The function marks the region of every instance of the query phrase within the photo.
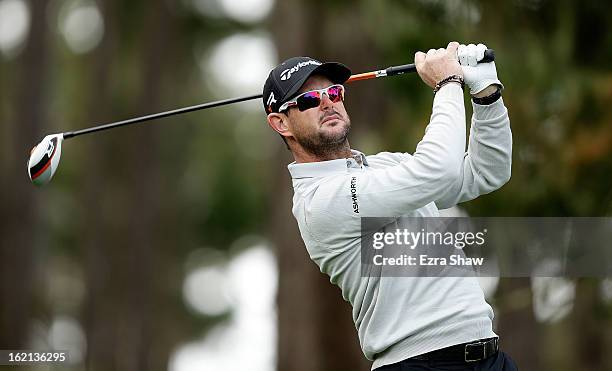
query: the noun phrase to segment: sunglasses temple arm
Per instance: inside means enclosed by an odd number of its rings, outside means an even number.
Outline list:
[[[416,68],[415,64],[407,64],[405,65],[393,66],[386,69],[369,72],[353,75],[347,80],[347,84],[348,83],[356,81],[389,76],[400,75],[406,73],[416,72]],[[495,60],[495,54],[493,49],[486,49],[483,59],[477,63],[486,63],[491,62]]]

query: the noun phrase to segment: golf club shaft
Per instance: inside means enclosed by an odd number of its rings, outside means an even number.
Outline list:
[[[111,123],[75,131],[63,133],[64,140],[73,137],[123,126],[142,122],[175,115],[194,111],[231,104],[261,98],[263,94],[257,94],[248,96],[241,97],[222,100],[186,107],[168,111],[148,115]]]
[[[78,136],[111,129],[119,127],[166,117],[185,113],[209,108],[222,106],[240,102],[263,98],[261,93],[247,96],[216,101],[162,112],[111,123],[75,131],[63,132],[63,138],[67,139]],[[405,73],[415,72],[416,68],[414,64],[407,64],[387,68],[382,70],[375,71],[352,75],[347,81],[347,83],[363,80],[404,74]],[[494,61],[494,51],[491,49],[486,49],[484,58],[478,63],[484,63]]]

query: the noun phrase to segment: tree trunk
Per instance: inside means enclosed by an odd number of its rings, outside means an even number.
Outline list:
[[[329,277],[321,273],[309,257],[300,236],[297,224],[291,213],[293,191],[286,165],[293,160],[289,152],[283,147],[274,158],[279,160],[275,167],[276,171],[272,189],[277,190],[272,204],[271,235],[278,252],[280,277],[278,297],[279,321],[278,370],[289,371],[366,370],[370,367],[359,346],[357,332],[352,320],[350,305],[343,300],[340,290],[329,282]],[[328,60],[358,61],[360,48],[354,49],[354,53],[348,48],[335,48],[342,41],[350,44],[350,40],[330,40],[326,33],[321,31],[334,17],[325,11],[329,5],[323,2],[301,2],[292,0],[280,2],[271,18],[276,21],[271,25],[281,60],[294,56],[305,55]],[[355,117],[370,117],[353,110]]]
[[[502,351],[506,352],[514,359],[521,370],[540,370],[543,352],[535,351],[541,343],[538,327],[533,311],[531,284],[529,278],[502,278],[496,296],[503,299],[497,309],[496,316],[499,320],[496,333],[500,335],[500,346]]]
[[[611,364],[610,357],[606,357],[605,333],[602,329],[601,324],[606,322],[605,307],[601,300],[598,280],[592,278],[590,279],[583,278],[578,280],[576,286],[576,296],[574,302],[574,308],[571,317],[573,346],[577,351],[577,360],[574,369],[587,370],[597,370],[610,369]]]
[[[22,349],[26,347],[31,318],[37,310],[34,299],[38,280],[35,268],[36,261],[45,253],[44,232],[39,223],[38,211],[41,207],[43,200],[39,195],[45,191],[39,191],[29,182],[24,162],[33,146],[42,138],[46,111],[45,94],[48,83],[48,36],[46,12],[47,2],[33,0],[30,4],[31,18],[31,25],[24,50],[15,62],[18,67],[17,79],[10,80],[16,83],[9,89],[17,96],[13,123],[4,123],[0,125],[10,125],[9,137],[5,142],[9,155],[3,158],[2,189],[0,196],[2,211],[0,254],[0,297],[2,301],[0,305],[0,349]]]
[[[100,136],[91,142],[87,163],[97,163],[101,173],[84,170],[89,176],[84,197],[86,204],[95,209],[87,215],[85,239],[89,291],[84,311],[88,340],[88,353],[87,366],[89,370],[166,370],[170,350],[175,346],[176,339],[165,332],[174,332],[171,316],[161,298],[168,298],[161,292],[166,286],[165,270],[172,269],[164,259],[166,246],[162,235],[173,227],[162,222],[161,210],[165,202],[161,190],[159,151],[160,137],[158,124],[121,129]],[[167,13],[167,1],[155,0],[142,6],[145,11],[135,44],[135,56],[141,83],[133,112],[151,112],[159,109],[165,72],[172,70],[173,51],[168,50],[173,32],[173,17]],[[115,58],[124,56],[117,51],[127,46],[119,44],[120,33],[134,32],[131,24],[107,23],[104,42],[94,57],[95,67],[92,74],[97,93],[92,95],[90,111],[96,122],[107,122],[112,117],[113,97],[119,93],[110,90],[109,83],[121,76],[113,69]],[[124,10],[122,2],[107,0],[104,4],[105,20],[110,23],[123,18],[118,15]]]

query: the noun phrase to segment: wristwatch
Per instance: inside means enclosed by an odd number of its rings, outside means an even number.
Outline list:
[[[502,89],[499,85],[496,85],[496,91],[493,93],[487,96],[479,98],[473,97],[472,96],[472,100],[475,104],[482,105],[489,105],[495,102],[501,97],[501,93]]]

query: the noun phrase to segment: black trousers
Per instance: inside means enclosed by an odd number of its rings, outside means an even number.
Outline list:
[[[480,371],[516,371],[518,368],[512,359],[506,353],[500,352],[486,359],[476,362],[452,361],[415,360],[409,359],[393,364],[380,367],[374,371],[457,371],[461,370]]]

